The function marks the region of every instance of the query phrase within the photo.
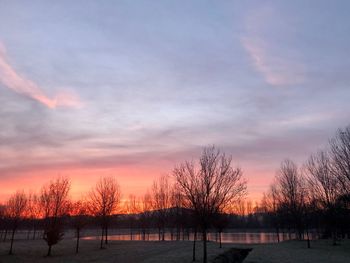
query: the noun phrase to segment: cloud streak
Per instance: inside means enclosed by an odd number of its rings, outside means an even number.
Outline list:
[[[303,75],[298,73],[300,72],[302,67],[301,65],[294,64],[285,60],[281,58],[269,55],[267,51],[266,44],[261,40],[246,37],[241,39],[244,48],[248,53],[251,58],[253,63],[256,70],[262,74],[266,82],[271,85],[276,86],[280,86],[296,84],[302,83],[304,79]]]
[[[283,24],[283,25],[276,26],[276,20],[279,20],[278,14],[273,9],[264,7],[254,11],[247,16],[246,23],[246,32],[240,40],[243,47],[250,57],[255,70],[261,74],[267,83],[273,86],[282,86],[299,84],[303,83],[305,78],[304,73],[305,72],[304,65],[297,59],[299,56],[293,46],[289,48],[287,44],[281,44],[279,40],[283,41],[287,38],[288,26]]]
[[[37,101],[47,107],[53,109],[59,107],[77,107],[81,106],[81,101],[77,96],[72,93],[67,91],[59,93],[52,98],[48,97],[38,85],[29,79],[25,77],[15,70],[10,64],[7,57],[5,48],[0,42],[0,81],[3,85],[19,94],[30,98]]]

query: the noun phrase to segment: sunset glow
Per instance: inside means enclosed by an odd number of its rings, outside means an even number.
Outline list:
[[[248,182],[248,199],[259,200],[270,184],[281,161],[289,157],[301,165],[308,155],[326,144],[337,128],[348,124],[350,115],[349,62],[350,46],[348,4],[343,9],[326,2],[314,6],[303,3],[259,1],[245,2],[185,1],[181,3],[156,1],[102,1],[58,1],[54,4],[46,2],[5,1],[6,5],[0,5],[0,202],[5,202],[15,190],[37,191],[51,179],[60,176],[71,178],[71,198],[79,198],[88,192],[101,176],[115,176],[120,184],[123,198],[133,194],[141,197],[152,185],[152,181],[162,175],[170,175],[175,165],[186,160],[197,160],[204,146],[214,145],[233,157],[233,164],[241,167]]]

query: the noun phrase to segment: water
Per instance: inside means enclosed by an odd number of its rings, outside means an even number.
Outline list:
[[[227,232],[223,233],[222,232],[221,238],[223,243],[241,243],[245,244],[260,243],[274,243],[278,242],[277,236],[276,233],[262,232],[235,232],[233,233]],[[218,241],[218,234],[214,233],[210,233],[208,238],[213,241]],[[289,239],[289,235],[287,234],[280,234],[280,241],[290,240]],[[295,238],[295,235],[291,235],[291,238]]]
[[[278,242],[276,233],[266,232],[223,232],[221,238],[223,243],[238,243],[242,244],[265,243],[274,243]],[[118,234],[113,234],[108,236],[108,240],[115,240],[126,241],[135,240],[158,241],[159,239],[158,233],[150,233],[145,236],[139,233],[134,233],[131,240],[131,234],[120,233]],[[295,234],[292,234],[290,238],[288,234],[284,234],[280,233],[280,241],[283,241],[296,238]],[[208,233],[208,240],[218,242],[219,238],[217,233]],[[167,241],[176,240],[175,234],[171,239],[171,233],[165,233],[165,240]],[[84,239],[93,240],[100,239],[100,236],[88,236],[83,238]],[[193,240],[193,234],[190,234],[190,240]],[[184,240],[188,240],[188,236],[186,234]],[[198,240],[200,240],[200,232],[198,235]],[[180,240],[183,240],[181,235]]]

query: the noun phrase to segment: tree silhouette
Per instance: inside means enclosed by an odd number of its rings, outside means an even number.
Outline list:
[[[227,214],[225,213],[219,213],[214,217],[213,224],[214,228],[217,230],[219,241],[219,248],[222,248],[222,234],[223,230],[227,227],[229,223],[229,219]]]
[[[39,219],[41,216],[40,200],[38,195],[34,193],[29,193],[28,195],[28,199],[26,212],[26,216],[29,220],[32,226],[33,233],[32,238],[34,240],[36,236],[36,232],[38,227]],[[28,233],[29,235],[29,230]]]
[[[140,211],[140,209],[138,201],[135,195],[131,194],[128,199],[128,200],[125,201],[125,211],[128,215],[128,219],[130,231],[130,240],[133,240],[133,229],[135,226],[135,215],[139,213]]]
[[[340,208],[337,201],[341,195],[341,186],[340,182],[337,177],[332,174],[331,167],[331,160],[325,151],[320,151],[315,154],[311,155],[304,167],[304,171],[307,177],[308,185],[311,194],[315,204],[319,209],[323,211],[324,218],[326,222],[327,226],[330,230],[332,234],[333,240],[333,244],[336,245],[336,240],[337,232],[336,234],[338,217],[339,217]]]
[[[110,217],[117,209],[119,205],[120,201],[120,197],[121,195],[119,185],[114,177],[103,177],[98,181],[96,185],[91,191],[89,195],[89,206],[90,212],[100,219],[100,223],[102,231],[101,236],[101,241],[100,248],[103,249],[103,240],[105,236],[105,244],[109,243],[108,242],[108,229]]]
[[[240,168],[234,168],[231,166],[232,158],[222,153],[213,146],[204,149],[200,158],[198,167],[192,162],[188,161],[179,165],[174,169],[173,173],[185,199],[187,207],[193,209],[196,220],[202,232],[203,248],[203,262],[207,263],[207,229],[211,226],[216,215],[224,211],[231,203],[236,201],[246,194],[246,182],[243,178],[242,172]]]
[[[70,183],[68,179],[64,178],[58,178],[51,181],[41,189],[40,201],[40,205],[42,209],[44,217],[44,234],[43,239],[48,243],[48,249],[47,256],[51,256],[51,252],[52,246],[56,244],[63,238],[64,234],[63,226],[62,217],[68,213],[69,205],[68,195],[70,187]]]
[[[11,242],[10,248],[9,250],[9,254],[10,256],[13,252],[13,245],[15,233],[18,227],[20,222],[23,218],[25,214],[25,210],[27,205],[27,198],[24,192],[17,192],[12,196],[10,197],[7,203],[6,208],[6,214],[9,220],[12,229]]]
[[[170,188],[169,184],[168,179],[166,176],[161,176],[158,180],[154,180],[152,189],[153,195],[152,202],[153,200],[153,208],[155,216],[156,216],[158,231],[159,240],[160,240],[164,241],[165,237],[165,225],[167,221],[170,205],[170,197],[171,199],[170,192]]]
[[[350,195],[350,125],[344,129],[339,129],[334,137],[330,141],[330,147],[331,167],[332,174],[337,177],[342,187],[343,193],[345,195]]]
[[[151,216],[152,202],[152,198],[150,193],[146,192],[142,198],[141,197],[140,206],[140,210],[141,212],[139,221],[142,234],[141,237],[142,240],[146,240],[146,231],[148,235],[149,233],[149,231]]]
[[[303,183],[303,179],[296,164],[290,160],[287,159],[282,162],[279,170],[276,177],[276,186],[279,192],[281,209],[285,212],[293,227],[298,230],[298,237],[300,240],[303,232],[303,225],[302,218],[304,205],[306,194],[306,190]]]
[[[79,246],[81,230],[86,226],[88,222],[87,218],[88,212],[88,207],[86,202],[78,200],[79,201],[72,202],[70,205],[69,213],[72,218],[71,217],[72,222],[72,226],[73,226],[76,232],[76,247],[75,252],[78,253],[79,251]]]

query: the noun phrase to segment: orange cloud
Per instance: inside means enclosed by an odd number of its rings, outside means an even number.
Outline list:
[[[23,76],[19,73],[12,67],[8,61],[6,54],[6,50],[4,46],[0,42],[0,81],[3,85],[19,94],[26,96],[39,102],[49,108],[53,109],[57,107],[80,107],[81,103],[78,97],[71,93],[66,91],[58,94],[53,98],[49,98],[37,84]]]

